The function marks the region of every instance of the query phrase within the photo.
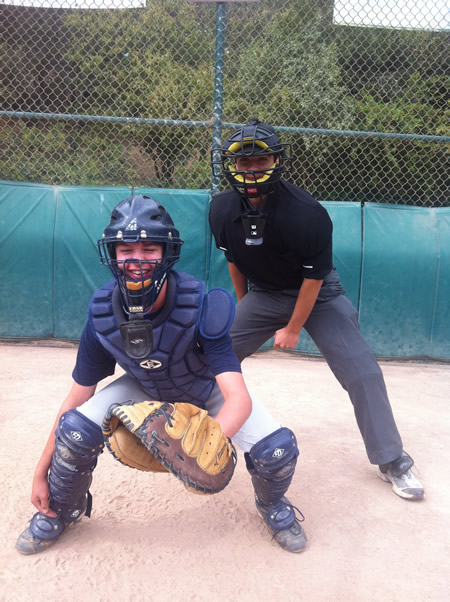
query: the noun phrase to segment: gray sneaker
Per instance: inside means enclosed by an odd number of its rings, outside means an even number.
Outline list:
[[[411,500],[422,500],[424,497],[424,487],[415,474],[411,470],[414,463],[413,459],[404,451],[401,456],[388,464],[380,465],[378,475],[381,479],[392,484],[393,491],[399,496]]]
[[[258,514],[262,517],[271,532],[273,537],[284,550],[294,553],[300,553],[307,547],[307,538],[305,532],[299,523],[304,521],[304,516],[298,508],[294,507],[285,496],[278,503],[268,506],[262,505],[256,496],[255,501]],[[295,510],[301,516],[300,522],[295,515]],[[291,523],[289,527],[283,525]]]

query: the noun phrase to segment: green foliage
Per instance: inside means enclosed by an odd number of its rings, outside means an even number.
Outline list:
[[[112,117],[111,122],[3,118],[0,122],[2,178],[72,185],[130,185],[155,187],[210,188],[211,180],[209,157],[212,135],[211,128],[189,122],[202,122],[211,126],[214,101],[215,5],[199,5],[180,0],[148,0],[146,9],[51,11],[2,7],[6,34],[0,44],[0,98],[6,110]],[[223,118],[227,122],[243,123],[255,116],[274,125],[340,131],[449,135],[448,87],[448,36],[441,33],[332,25],[333,3],[329,0],[265,0],[256,4],[227,4]],[[445,149],[443,144],[377,138],[291,133],[282,137],[292,142],[295,159],[292,179],[321,199],[447,204],[448,185],[444,177]],[[166,125],[163,120],[186,121],[186,125]],[[130,123],[123,118],[147,119],[152,122]]]
[[[172,1],[154,5],[151,10],[114,11],[89,13],[75,12],[66,20],[67,27],[82,34],[72,36],[66,50],[65,58],[73,70],[73,83],[76,89],[73,109],[82,112],[100,115],[111,115],[168,119],[192,119],[192,114],[208,115],[212,102],[212,65],[210,61],[205,64],[205,57],[209,58],[213,41],[211,35],[207,36],[197,21],[191,6],[183,2]]]
[[[88,128],[90,132],[85,131],[77,141],[72,129],[67,123],[58,123],[50,128],[37,125],[27,125],[22,122],[13,125],[9,119],[10,127],[2,128],[2,146],[8,148],[8,154],[2,157],[5,167],[5,178],[9,180],[41,182],[45,173],[45,180],[54,184],[87,185],[97,184],[112,185],[122,182],[133,181],[136,176],[136,172],[132,165],[126,163],[123,145],[119,142],[112,143],[105,138],[102,132],[95,128]]]

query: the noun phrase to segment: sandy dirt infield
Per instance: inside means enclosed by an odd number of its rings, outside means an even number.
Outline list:
[[[48,601],[147,601],[156,602],[237,600],[241,602],[297,601],[318,602],[447,602],[450,598],[450,481],[449,460],[450,438],[450,364],[380,361],[406,450],[414,457],[427,490],[424,502],[406,502],[393,494],[389,485],[377,478],[375,467],[369,465],[348,398],[322,359],[270,351],[257,354],[243,363],[247,383],[280,422],[296,431],[301,455],[288,497],[304,512],[309,548],[299,556],[279,549],[255,512],[250,481],[241,451],[233,481],[220,495],[208,497],[189,494],[175,478],[164,474],[147,474],[119,465],[108,452],[101,454],[91,490],[94,499],[92,516],[62,537],[58,544],[41,555],[24,557],[14,550],[15,540],[34,512],[29,500],[33,471],[56,413],[71,384],[71,373],[76,353],[75,346],[0,345],[2,493],[5,504],[1,517],[0,594],[1,602]]]

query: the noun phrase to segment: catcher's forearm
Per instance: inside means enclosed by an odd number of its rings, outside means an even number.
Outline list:
[[[47,475],[51,462],[53,454],[55,447],[55,441],[54,432],[55,428],[51,430],[53,431],[49,438],[34,471],[34,477],[39,478]]]
[[[221,426],[224,433],[227,437],[232,438],[240,429],[248,418],[251,412],[245,411],[238,414],[232,411],[231,412],[224,406],[219,412],[216,417],[216,419]]]
[[[215,418],[220,424],[225,435],[231,438],[236,434],[251,414],[252,406],[252,401],[249,393],[245,385],[242,374],[237,372],[227,372],[216,376],[217,382],[225,399],[225,402]]]

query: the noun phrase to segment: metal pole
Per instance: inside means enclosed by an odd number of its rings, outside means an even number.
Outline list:
[[[216,6],[216,37],[215,60],[214,93],[213,118],[212,120],[213,126],[212,144],[213,148],[221,146],[221,135],[223,123],[223,97],[225,54],[226,11],[225,2],[218,2]],[[213,196],[219,191],[220,179],[218,175],[213,174],[211,184],[211,195]]]
[[[205,121],[177,120],[170,120],[147,118],[138,118],[73,114],[28,112],[18,111],[0,110],[0,117],[23,118],[93,122],[104,122],[145,125],[211,128],[211,122]],[[417,141],[445,143],[450,142],[450,136],[442,135],[411,134],[403,133],[342,130],[280,126],[275,126],[277,131],[282,132],[317,135],[327,135],[349,137],[362,137],[382,139],[397,139]],[[224,127],[234,129],[242,127],[243,123],[223,122],[221,113],[220,129]],[[220,130],[216,140],[220,146]]]

